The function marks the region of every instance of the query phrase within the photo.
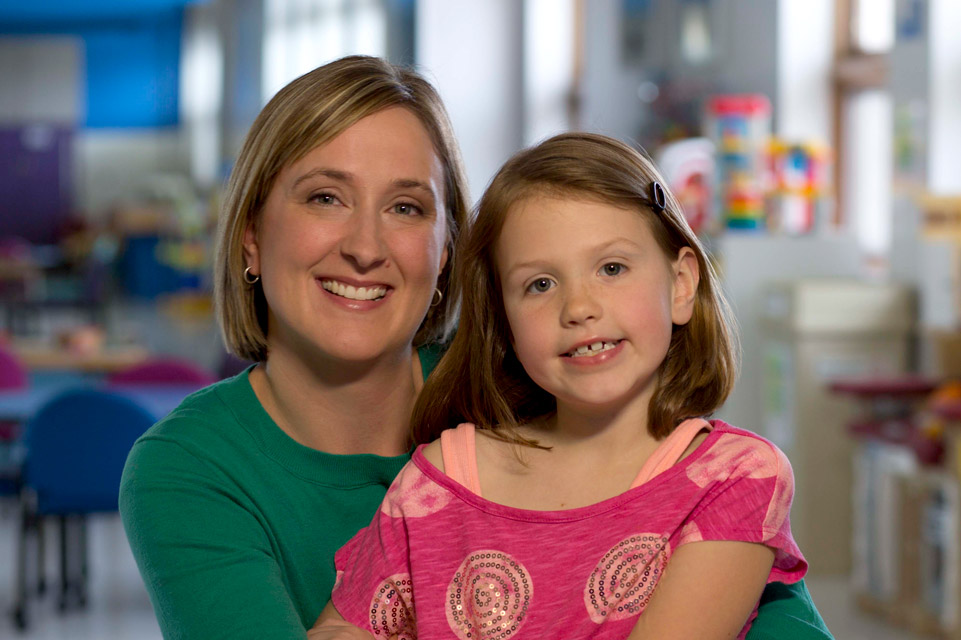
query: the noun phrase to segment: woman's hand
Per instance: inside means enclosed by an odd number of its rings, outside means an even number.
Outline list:
[[[308,640],[370,640],[374,638],[372,634],[349,623],[337,612],[332,603],[328,602],[313,626],[307,633]]]

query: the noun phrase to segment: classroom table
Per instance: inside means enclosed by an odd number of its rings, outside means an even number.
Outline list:
[[[8,346],[17,356],[28,370],[35,373],[45,371],[67,371],[82,374],[108,374],[145,362],[151,355],[145,347],[137,345],[109,345],[90,352],[77,352],[41,341],[17,339]]]

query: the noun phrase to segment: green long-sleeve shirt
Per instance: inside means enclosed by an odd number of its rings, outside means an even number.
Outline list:
[[[328,599],[334,582],[333,553],[370,520],[395,475],[408,460],[408,455],[386,458],[372,455],[334,456],[295,443],[275,424],[258,401],[245,372],[195,393],[139,439],[130,453],[121,483],[120,506],[124,526],[165,638],[199,640],[231,639],[284,640],[303,639]],[[749,636],[754,640],[822,640],[829,637],[802,583],[765,590],[772,603],[762,606]],[[433,368],[439,352],[421,349],[420,355],[425,374]]]

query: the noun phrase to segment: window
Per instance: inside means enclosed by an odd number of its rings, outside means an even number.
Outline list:
[[[894,0],[837,0],[834,115],[835,121],[834,146],[836,150],[835,180],[838,190],[839,218],[836,222],[849,226],[855,234],[861,247],[869,257],[882,258],[887,254],[891,243],[893,152],[892,148],[893,122],[891,97],[887,88],[888,72],[888,54],[894,43]]]
[[[265,17],[264,67],[262,93],[264,103],[291,80],[329,61],[348,54],[387,56],[387,9],[383,0],[266,0],[264,4]]]

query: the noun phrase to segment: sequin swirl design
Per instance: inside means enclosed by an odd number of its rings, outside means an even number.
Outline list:
[[[434,513],[440,510],[450,502],[451,494],[431,480],[412,464],[407,464],[391,485],[381,506],[381,511],[392,518],[406,517],[423,517]]]
[[[667,537],[652,533],[639,533],[621,541],[602,557],[589,578],[584,591],[584,602],[591,620],[598,624],[608,620],[619,620],[636,616],[644,610],[667,563],[669,554]]]
[[[523,565],[510,555],[497,550],[480,550],[472,553],[462,562],[448,586],[447,609],[447,619],[451,629],[462,640],[504,640],[518,632],[527,616],[533,592],[533,586],[529,573]]]
[[[375,591],[369,607],[369,621],[373,636],[396,637],[402,640],[417,640],[415,619],[411,575],[404,573],[390,576],[383,581]]]

